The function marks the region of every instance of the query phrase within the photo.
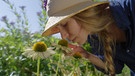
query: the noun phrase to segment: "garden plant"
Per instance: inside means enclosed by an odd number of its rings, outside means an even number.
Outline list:
[[[94,67],[91,63],[91,62],[86,59],[82,58],[80,54],[78,53],[72,56],[69,56],[65,55],[66,49],[69,49],[66,42],[59,42],[62,40],[53,36],[47,37],[42,37],[41,34],[43,30],[44,26],[44,25],[46,22],[46,13],[44,9],[40,12],[37,13],[38,18],[40,27],[38,32],[32,33],[31,32],[29,29],[29,21],[26,15],[25,10],[27,7],[23,6],[20,5],[20,7],[21,13],[20,13],[16,10],[16,6],[9,0],[3,0],[12,11],[12,12],[16,18],[15,22],[10,22],[8,17],[7,16],[3,16],[1,19],[1,23],[2,21],[5,25],[5,28],[0,28],[0,76],[105,76],[104,74],[94,68]],[[32,52],[27,52],[28,54],[25,53],[28,49],[33,49],[34,46],[34,50],[38,50],[38,52],[45,52],[43,51],[49,48],[53,48],[51,50],[54,52],[56,52],[51,55],[47,56],[48,54],[49,53],[45,53],[42,58],[42,56],[42,54],[36,55],[33,56],[38,56],[37,59],[35,58],[37,57],[30,56],[34,53]],[[129,76],[129,69],[125,67],[122,74],[116,76]],[[91,48],[89,44],[87,44],[87,43],[83,45],[84,49],[89,50],[87,51],[91,52]],[[40,44],[39,45],[38,49],[36,48],[36,44]],[[45,48],[42,47],[42,44],[45,45]],[[41,3],[43,2],[41,1],[40,1]],[[34,51],[34,52],[38,53],[35,51]],[[40,55],[41,55],[41,57],[39,57]]]

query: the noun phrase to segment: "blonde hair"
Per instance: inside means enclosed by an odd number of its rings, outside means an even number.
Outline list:
[[[88,31],[92,31],[94,33],[98,35],[100,41],[103,45],[104,49],[103,48],[104,52],[105,62],[104,62],[106,67],[105,70],[107,72],[109,72],[109,74],[115,74],[115,72],[113,60],[113,53],[112,46],[114,46],[114,41],[108,31],[108,26],[113,24],[114,22],[113,18],[112,17],[110,11],[109,13],[109,8],[106,7],[109,7],[109,4],[105,4],[107,5],[99,5],[97,6],[84,11],[78,14],[73,17],[74,18],[83,25],[82,28],[84,28]]]

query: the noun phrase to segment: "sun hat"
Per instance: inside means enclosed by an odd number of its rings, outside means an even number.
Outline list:
[[[48,20],[45,26],[45,28],[42,34],[42,36],[47,36],[60,32],[56,30],[52,30],[53,26],[54,27],[64,20],[73,16],[83,11],[98,5],[104,4],[108,4],[110,2],[106,1],[100,1],[100,2],[89,0],[45,0],[45,2],[44,6],[48,15]]]

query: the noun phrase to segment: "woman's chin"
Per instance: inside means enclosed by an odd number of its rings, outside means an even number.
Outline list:
[[[87,41],[83,40],[75,39],[71,41],[74,43],[78,43],[76,44],[81,45],[85,43]]]

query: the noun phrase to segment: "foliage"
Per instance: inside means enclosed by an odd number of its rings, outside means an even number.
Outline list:
[[[7,0],[2,0],[9,5],[13,13],[16,17],[16,22],[9,22],[8,18],[5,16],[3,16],[1,20],[6,26],[6,28],[0,28],[0,75],[3,76],[25,76],[35,76],[36,70],[37,66],[36,68],[37,61],[34,61],[23,56],[22,54],[25,50],[27,47],[31,47],[35,42],[39,41],[43,41],[48,45],[46,46],[50,46],[51,43],[57,43],[59,39],[54,37],[43,37],[42,38],[41,33],[43,30],[44,29],[39,29],[39,32],[35,33],[30,33],[28,29],[29,25],[29,23],[26,15],[24,6],[21,7],[22,13],[18,13],[16,10],[15,6]],[[74,59],[76,58],[66,56],[66,58],[63,54],[59,54],[57,53],[49,58],[43,60],[42,58],[41,63],[40,74],[44,76],[68,76],[66,75],[75,76],[103,76],[104,74],[96,70],[91,63],[87,60],[82,58],[83,59]],[[44,14],[39,13],[37,14],[39,18],[39,23],[41,27],[42,28],[44,28],[43,24],[45,24],[46,20],[46,14],[44,10],[41,12]],[[89,50],[91,49],[89,44],[85,44],[84,47],[85,49]],[[128,72],[123,73],[125,74],[121,74],[126,76],[130,73]]]

